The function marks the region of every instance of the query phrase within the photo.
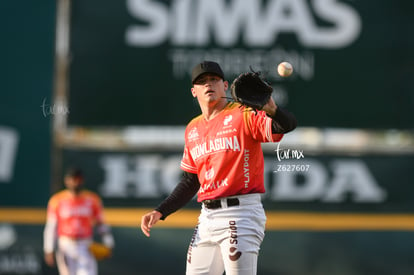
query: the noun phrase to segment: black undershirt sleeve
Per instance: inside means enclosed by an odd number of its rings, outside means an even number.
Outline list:
[[[297,125],[297,121],[294,115],[288,111],[278,106],[275,114],[272,118],[272,133],[275,134],[283,133],[284,134],[289,132],[295,129]]]
[[[161,220],[164,220],[168,216],[182,207],[188,203],[195,195],[198,191],[200,187],[200,182],[199,182],[197,174],[190,173],[188,172],[184,172],[182,177],[180,181],[172,192],[155,210],[162,214]]]

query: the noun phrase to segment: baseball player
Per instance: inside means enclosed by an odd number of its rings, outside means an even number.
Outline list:
[[[261,111],[254,111],[234,102],[227,102],[226,93],[229,85],[218,63],[205,61],[193,67],[191,94],[198,100],[202,113],[187,125],[185,133],[185,146],[180,168],[184,171],[183,177],[171,194],[154,210],[144,215],[141,220],[141,229],[145,235],[149,237],[152,226],[189,202],[195,194],[202,205],[200,216],[188,249],[186,275],[221,275],[225,271],[227,275],[256,275],[259,249],[264,236],[266,217],[261,201],[261,193],[265,193],[264,182],[264,162],[261,142],[276,142],[281,140],[284,134],[296,128],[296,118],[290,113],[277,106],[271,97]]]
[[[103,214],[103,205],[99,196],[91,191],[82,189],[83,183],[83,175],[80,169],[68,169],[64,181],[66,189],[55,194],[50,198],[47,208],[47,218],[44,233],[44,255],[46,264],[53,267],[55,264],[54,251],[56,251],[56,262],[60,275],[97,275],[97,262],[89,250],[89,246],[92,242],[95,225],[98,233],[102,236],[102,242],[109,247],[114,247],[114,240],[108,225],[104,223]]]

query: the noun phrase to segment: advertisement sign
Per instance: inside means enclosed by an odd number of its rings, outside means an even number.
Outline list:
[[[357,156],[333,155],[307,156],[306,152],[275,146],[275,152],[265,152],[265,180],[266,192],[263,197],[266,208],[275,210],[288,210],[356,212],[369,212],[376,213],[411,212],[414,208],[414,204],[408,192],[401,192],[401,190],[410,190],[414,178],[410,168],[414,162],[414,155],[371,155]],[[102,151],[65,149],[63,155],[64,165],[69,166],[74,163],[85,168],[87,186],[101,194],[107,206],[115,206],[154,207],[171,192],[179,181],[182,174],[180,167],[182,152],[161,152],[157,151],[139,152]],[[194,201],[192,206],[199,208],[198,204]]]
[[[414,25],[413,4],[403,0],[377,2],[373,13],[372,4],[366,1],[300,0],[269,0],[265,1],[247,0],[169,0],[71,1],[70,26],[70,71],[68,80],[70,113],[68,119],[69,125],[97,126],[152,125],[184,125],[200,110],[190,92],[191,85],[190,74],[193,66],[203,60],[218,61],[222,66],[227,80],[231,82],[239,74],[250,70],[261,71],[274,88],[274,96],[278,104],[286,106],[295,113],[301,126],[360,128],[413,128],[414,119],[410,111],[414,108],[412,66],[414,58],[411,48],[414,38],[406,33],[408,27]],[[281,78],[277,73],[277,65],[283,61],[288,61],[293,65],[294,73],[288,78]]]

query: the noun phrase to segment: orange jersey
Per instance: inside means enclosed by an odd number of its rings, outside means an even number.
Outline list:
[[[67,190],[63,190],[52,196],[49,201],[47,211],[47,218],[50,219],[56,220],[57,224],[57,230],[58,236],[65,236],[73,238],[89,238],[93,236],[93,227],[96,222],[103,222],[103,208],[101,200],[98,195],[92,192],[84,190],[77,196],[75,196]]]
[[[187,125],[185,133],[185,145],[183,157],[181,163],[181,169],[188,172],[197,174],[200,182],[200,188],[198,192],[198,201],[251,193],[264,193],[264,161],[261,142],[276,142],[281,140],[284,134],[272,134],[272,120],[262,110],[256,113],[252,110],[246,108],[237,103],[226,105],[219,115],[207,122],[202,115],[195,118]]]

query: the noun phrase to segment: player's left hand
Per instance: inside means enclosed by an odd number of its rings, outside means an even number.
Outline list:
[[[231,95],[234,101],[251,108],[255,110],[262,110],[265,105],[269,103],[273,89],[261,76],[261,72],[254,72],[251,68],[252,72],[248,72],[240,74],[237,78],[234,79],[231,85]]]

